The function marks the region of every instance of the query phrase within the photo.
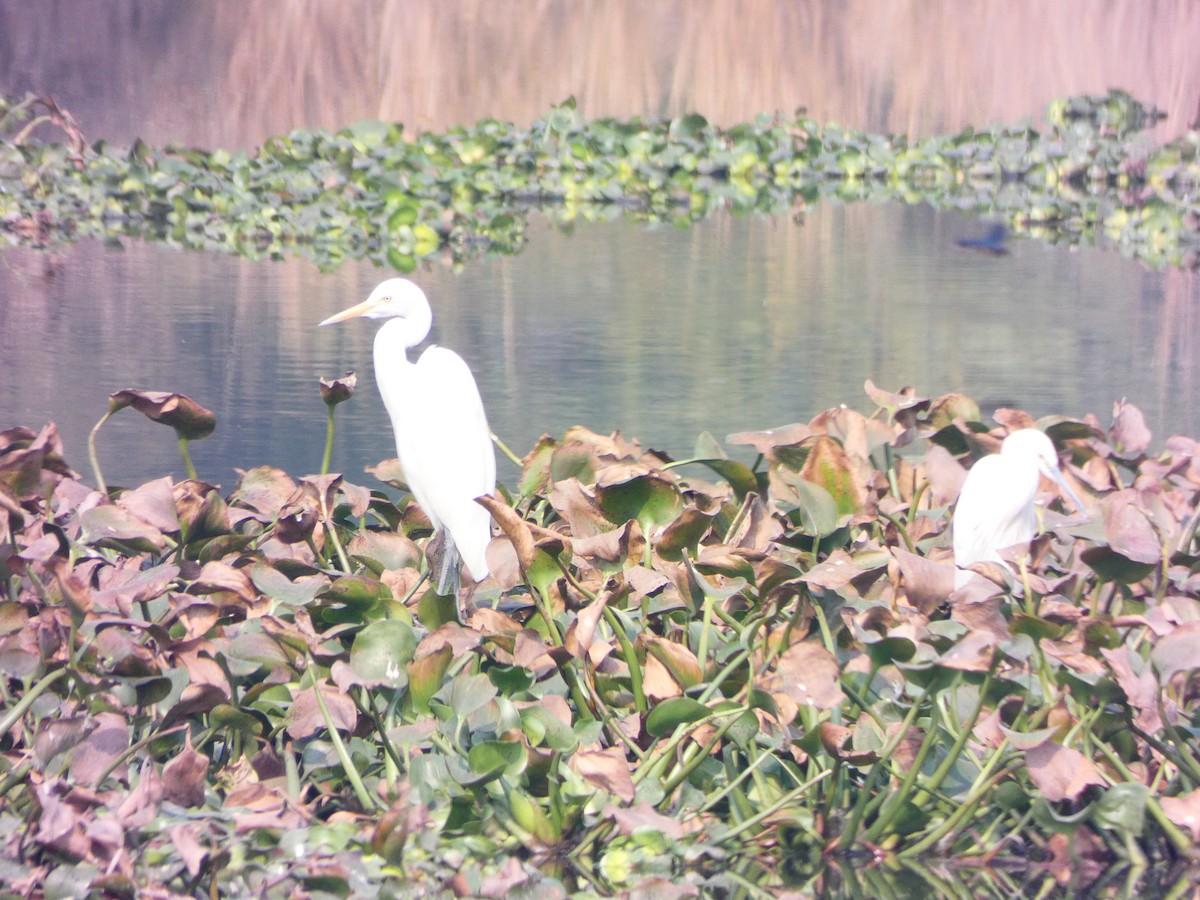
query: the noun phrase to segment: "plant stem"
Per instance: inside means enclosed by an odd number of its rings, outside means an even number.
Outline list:
[[[177,438],[180,451],[189,479],[194,480],[198,480],[197,473],[190,456],[188,449],[188,439],[181,435]]]
[[[335,405],[330,405],[327,409],[327,431],[325,444],[321,467],[321,475],[328,475],[334,443],[335,430],[334,415]]]
[[[97,433],[101,426],[114,414],[111,408],[93,427],[89,433],[87,444],[89,458],[97,484],[98,491],[107,495],[107,488],[98,460],[96,449],[96,439]]]

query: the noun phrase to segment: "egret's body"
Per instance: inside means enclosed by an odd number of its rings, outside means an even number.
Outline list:
[[[998,454],[982,458],[971,468],[961,490],[953,518],[953,545],[959,587],[971,578],[970,573],[962,570],[977,562],[996,562],[1007,566],[998,552],[1003,549],[1029,543],[1034,535],[1037,523],[1034,501],[1037,494],[1040,475],[1044,474],[1064,490],[1080,510],[1083,505],[1064,480],[1053,443],[1043,432],[1033,428],[1015,431],[1006,437]]]
[[[364,302],[324,320],[323,325],[359,316],[386,319],[374,339],[374,366],[378,388],[392,422],[398,456],[411,491],[442,541],[443,555],[435,577],[439,594],[457,589],[460,559],[476,582],[488,576],[485,552],[490,539],[490,515],[474,499],[495,491],[495,457],[482,400],[469,367],[459,355],[448,349],[431,344],[414,363],[408,360],[407,352],[427,337],[433,317],[425,294],[412,281],[396,278],[381,283]]]

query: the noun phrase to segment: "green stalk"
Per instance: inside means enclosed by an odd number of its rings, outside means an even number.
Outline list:
[[[728,720],[717,729],[703,748],[699,748],[695,743],[688,748],[693,753],[689,756],[685,750],[685,757],[680,766],[673,775],[668,776],[662,788],[665,795],[669,795],[694,772],[697,767],[704,762],[728,731],[736,722],[744,710],[737,710],[722,714],[730,716]]]
[[[1190,755],[1175,752],[1175,749],[1161,741],[1155,736],[1131,724],[1130,728],[1135,734],[1165,758],[1170,761],[1192,782],[1193,786],[1200,785],[1200,770]],[[1178,742],[1179,736],[1172,726],[1174,739]]]
[[[107,494],[107,488],[98,460],[96,449],[96,438],[98,430],[115,412],[110,408],[93,427],[89,433],[87,444],[88,448],[88,454],[96,480],[98,490],[103,494]]]
[[[897,855],[901,857],[910,857],[919,855],[932,847],[946,835],[956,830],[975,810],[984,797],[1002,781],[1016,771],[1018,767],[1012,767],[996,773],[981,784],[939,825],[917,843],[903,849]]]
[[[635,650],[617,616],[606,604],[602,612],[617,640],[630,673],[630,680],[636,708],[641,715],[645,715],[648,711],[648,703],[644,690],[641,668],[638,664]]]
[[[891,794],[883,805],[877,818],[864,835],[863,840],[872,844],[877,843],[883,831],[889,827],[894,817],[906,801],[912,796],[924,762],[935,743],[940,715],[936,702],[931,702],[929,727],[914,759],[911,765],[905,773],[897,790]]]
[[[189,727],[186,723],[182,723],[163,732],[153,732],[133,744],[112,760],[95,781],[94,786],[98,789],[110,775],[122,764],[153,742],[185,730]],[[208,740],[212,733],[211,729],[201,733],[198,745],[201,745]]]
[[[303,791],[299,770],[299,765],[294,750],[288,742],[281,749],[281,755],[284,761],[288,798],[300,805]]]
[[[335,429],[334,413],[335,407],[334,403],[327,406],[327,432],[321,467],[321,474],[326,475],[329,471],[334,443]]]
[[[722,684],[736,669],[749,660],[752,655],[752,650],[746,648],[733,657],[729,661],[714,678],[710,680],[704,690],[697,698],[702,703],[707,703],[716,693]]]
[[[909,535],[905,526],[900,522],[898,518],[880,510],[877,514],[896,528],[904,542],[908,552],[915,554],[916,550],[915,546]]]
[[[858,840],[857,834],[872,797],[879,803],[887,794],[873,795],[874,785],[882,771],[886,768],[885,761],[890,759],[896,748],[918,716],[925,697],[920,697],[913,703],[897,731],[879,752],[879,758],[872,766],[849,818],[843,831],[843,836],[848,839],[847,847]]]
[[[945,758],[931,776],[926,786],[929,791],[937,791],[959,758],[983,708],[984,699],[991,684],[994,672],[998,662],[998,655],[993,653],[993,662],[979,689],[979,698],[972,711],[970,716],[961,729]]]
[[[24,694],[19,702],[13,708],[0,722],[0,738],[4,737],[12,727],[26,712],[38,697],[69,672],[68,668],[60,668],[44,676]]]
[[[314,677],[313,686],[316,700],[337,755],[345,773],[364,811],[369,811],[382,808],[382,804],[378,802],[366,788],[333,722],[321,693],[320,686]],[[315,663],[309,654],[308,661],[310,669],[315,667]]]
[[[1183,833],[1176,825],[1167,818],[1156,798],[1147,795],[1147,808],[1174,848],[1182,856],[1190,859],[1195,852],[1191,838]],[[1096,742],[1096,747],[1127,781],[1134,782],[1138,780],[1128,769],[1118,755],[1102,742]]]
[[[197,473],[190,456],[188,449],[188,439],[182,435],[178,435],[178,442],[179,448],[188,476],[192,480],[198,480]]]
[[[500,450],[519,468],[523,468],[523,462],[493,431],[490,435],[491,439]]]
[[[718,841],[724,843],[738,836],[749,829],[756,828],[777,812],[805,794],[820,782],[832,775],[832,770],[826,770],[800,785],[754,816],[745,820],[722,834]]]

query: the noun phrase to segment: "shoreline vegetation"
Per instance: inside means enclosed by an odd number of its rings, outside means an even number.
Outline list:
[[[306,257],[328,271],[347,259],[365,258],[395,271],[412,272],[420,261],[443,259],[457,266],[483,254],[520,252],[532,211],[562,226],[615,217],[684,227],[717,212],[803,217],[811,205],[822,202],[921,202],[997,220],[1015,234],[1050,242],[1109,246],[1152,267],[1196,268],[1200,256],[1200,132],[1190,131],[1164,145],[1155,145],[1145,133],[1162,115],[1118,90],[1107,95],[1071,98],[1050,104],[1044,133],[1026,124],[992,127],[925,139],[878,135],[821,125],[811,119],[765,116],[724,130],[693,114],[668,121],[583,118],[569,99],[526,128],[486,118],[472,127],[408,135],[401,124],[367,120],[336,132],[298,130],[269,140],[255,152],[89,143],[71,116],[49,97],[0,98],[0,236],[8,244],[46,248],[81,238],[138,240],[255,258]],[[44,132],[64,143],[36,142]]]
[[[1001,896],[1189,892],[1200,822],[1195,670],[1200,664],[1200,443],[1175,435],[1156,446],[1137,408],[1120,402],[1108,422],[999,410],[986,422],[973,399],[866,386],[867,402],[833,408],[787,428],[697,440],[692,458],[676,461],[624,437],[575,428],[528,449],[516,481],[487,503],[499,529],[469,618],[420,583],[429,528],[391,460],[367,469],[377,485],[340,473],[299,476],[266,466],[247,470],[227,495],[192,470],[186,444],[211,434],[220,417],[178,393],[119,390],[102,421],[129,407],[172,428],[192,476],[111,487],[93,448],[91,485],[71,467],[53,426],[0,430],[0,868],[0,896],[117,894],[374,896],[381,893],[551,896],[667,890],[752,897],[771,892]],[[368,122],[336,133],[292,132],[253,154],[91,145],[50,98],[4,101],[0,122],[0,233],[9,244],[47,249],[81,238],[138,239],[255,257],[306,254],[327,268],[357,256],[406,272],[427,260],[519,251],[531,209],[563,224],[609,215],[684,225],[718,211],[799,215],[818,201],[901,200],[973,210],[1040,239],[1111,244],[1150,265],[1195,267],[1198,236],[1196,134],[1156,148],[1138,134],[1155,114],[1120,93],[1057,103],[1048,133],[1010,127],[912,143],[769,118],[722,131],[693,115],[667,123],[584,121],[568,102],[525,131],[495,121],[406,140],[399,126]],[[1053,438],[1085,513],[1067,512],[1050,492],[1031,551],[955,593],[949,513],[967,469],[1010,431],[1034,425]],[[331,442],[336,404],[352,399],[353,382],[324,384]],[[753,466],[730,458],[724,445],[753,448]],[[33,135],[57,128],[65,144],[38,144]]]

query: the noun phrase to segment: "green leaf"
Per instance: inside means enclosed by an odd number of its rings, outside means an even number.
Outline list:
[[[480,777],[475,783],[479,784],[494,780],[504,775],[517,778],[525,768],[527,760],[526,750],[522,743],[514,741],[491,740],[474,744],[467,753],[467,759],[470,770]]]
[[[700,721],[708,717],[712,711],[705,705],[689,697],[674,697],[663,701],[655,706],[647,716],[645,725],[647,733],[654,737],[661,737],[670,733],[680,725]]]
[[[329,582],[324,576],[320,576],[298,579],[294,582],[277,569],[265,562],[260,561],[254,563],[250,568],[251,581],[258,590],[271,599],[288,606],[302,607],[309,605],[322,590],[328,586]]]
[[[597,485],[595,489],[596,497],[602,512],[609,521],[619,525],[632,519],[637,520],[647,534],[676,517],[682,507],[682,498],[676,485],[658,473],[648,473],[607,485]]]
[[[161,531],[143,520],[116,506],[102,505],[84,511],[80,517],[82,530],[81,540],[88,544],[122,545],[140,552],[151,552],[162,549],[167,544]]]
[[[806,534],[814,536],[831,534],[837,527],[839,517],[837,505],[831,494],[819,485],[797,478],[792,486],[799,498],[796,510],[799,529]]]
[[[430,700],[441,687],[445,674],[453,660],[453,649],[447,645],[428,655],[412,661],[408,664],[409,684],[409,692],[412,699],[414,711],[419,714],[426,715],[430,712]]]
[[[323,599],[337,603],[342,603],[354,610],[362,612],[369,610],[381,602],[393,598],[390,589],[385,585],[375,579],[360,575],[346,575],[334,580],[318,595]]]
[[[1124,782],[1113,785],[1093,804],[1093,821],[1099,826],[1133,836],[1140,837],[1144,832],[1149,791],[1145,785],[1137,782]]]
[[[524,732],[533,746],[545,746],[554,751],[565,753],[573,752],[579,745],[580,741],[570,726],[544,707],[540,706],[531,706],[520,709],[520,716]]]
[[[396,687],[402,686],[407,664],[413,659],[417,644],[417,639],[411,625],[397,619],[384,619],[370,624],[356,635],[350,651],[349,663],[352,670],[364,681]]]

